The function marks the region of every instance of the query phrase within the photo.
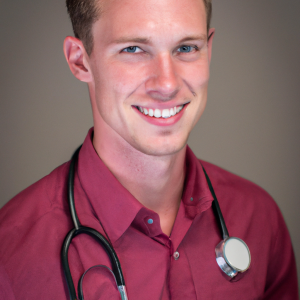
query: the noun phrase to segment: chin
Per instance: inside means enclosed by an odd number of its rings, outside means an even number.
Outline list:
[[[174,138],[172,141],[168,142],[166,137],[165,139],[164,139],[160,141],[156,141],[149,143],[139,143],[135,142],[132,146],[137,150],[147,155],[156,156],[164,156],[173,155],[181,151],[186,146],[187,142],[187,138],[183,139],[179,141],[178,140],[174,141]]]

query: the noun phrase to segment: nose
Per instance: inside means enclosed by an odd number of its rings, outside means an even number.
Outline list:
[[[147,94],[151,96],[154,99],[162,101],[167,101],[175,98],[181,88],[179,75],[177,75],[175,63],[172,59],[171,54],[165,53],[158,56],[151,62],[150,75],[145,84],[146,86],[146,90]]]

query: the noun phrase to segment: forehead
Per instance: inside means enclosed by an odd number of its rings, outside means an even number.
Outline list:
[[[203,0],[101,0],[101,16],[94,26],[93,30],[96,35],[101,34],[102,38],[117,37],[121,37],[125,35],[141,35],[152,39],[152,35],[159,36],[163,36],[167,39],[170,35],[189,35],[206,34],[206,15],[205,6]]]

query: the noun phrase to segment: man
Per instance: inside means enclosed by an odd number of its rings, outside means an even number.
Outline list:
[[[255,185],[206,162],[198,161],[186,144],[189,135],[205,108],[214,29],[209,29],[211,4],[209,0],[89,1],[68,0],[67,4],[76,37],[66,37],[64,45],[64,52],[70,68],[75,77],[88,84],[94,119],[94,128],[90,130],[82,146],[75,170],[74,191],[77,212],[81,223],[100,232],[114,248],[121,262],[129,299],[298,299],[295,263],[289,235],[279,210],[268,194]],[[0,253],[1,295],[3,299],[69,299],[69,294],[60,258],[60,252],[65,236],[73,227],[68,205],[67,179],[70,163],[66,163],[10,201],[0,212]],[[112,275],[104,267],[90,268],[95,265],[111,266],[110,260],[101,246],[88,235],[80,235],[73,240],[69,252],[70,267],[75,287],[84,271],[88,270],[82,284],[85,299],[118,299],[119,294]],[[243,275],[232,280],[225,279],[216,261],[214,248],[222,239],[212,207],[213,197],[208,185],[202,165],[210,177],[230,233],[244,240],[251,250],[251,266]]]

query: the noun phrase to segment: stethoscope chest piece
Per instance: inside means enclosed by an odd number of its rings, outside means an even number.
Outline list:
[[[251,258],[250,251],[246,243],[240,239],[235,237],[230,237],[221,241],[217,246],[215,250],[216,254],[216,260],[219,266],[223,272],[227,275],[229,280],[235,277],[238,273],[242,273],[248,270],[249,266],[250,268]]]

